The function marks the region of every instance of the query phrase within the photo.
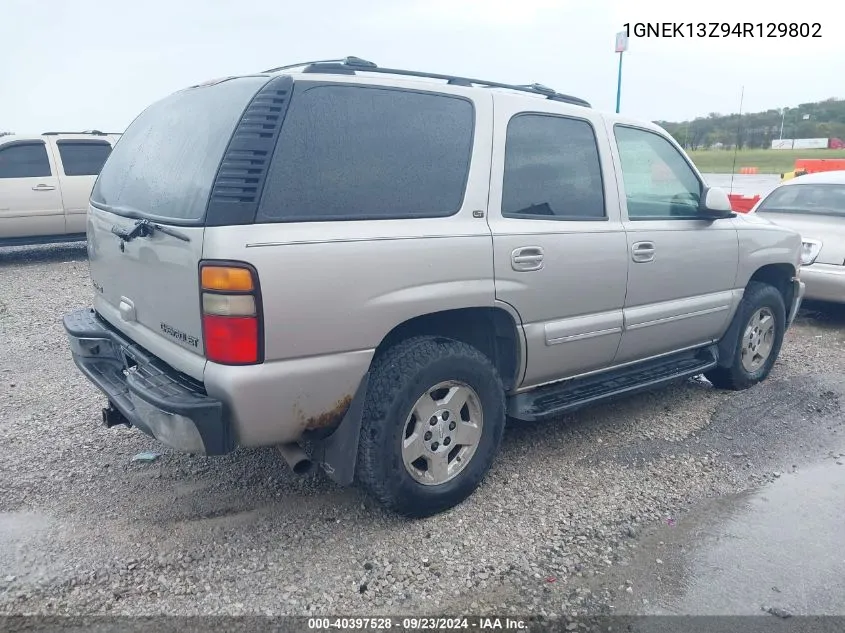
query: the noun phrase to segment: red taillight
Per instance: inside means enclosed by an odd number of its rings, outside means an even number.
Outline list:
[[[246,364],[258,362],[259,357],[258,342],[259,336],[258,319],[254,317],[228,317],[212,315],[203,315],[203,323],[205,350],[208,359],[215,362],[227,364]]]
[[[250,266],[227,263],[204,262],[200,269],[201,302],[205,353],[209,361],[232,365],[253,364],[261,362],[261,318],[257,274]]]

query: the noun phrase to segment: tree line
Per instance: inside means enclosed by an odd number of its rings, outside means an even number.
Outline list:
[[[845,140],[845,99],[831,98],[820,102],[806,103],[783,110],[773,109],[762,112],[724,115],[715,112],[689,121],[675,122],[655,121],[675,138],[679,144],[690,150],[704,149],[714,147],[731,147],[738,145],[740,149],[770,148],[772,140],[781,139],[781,125],[783,120],[782,138],[837,138]]]

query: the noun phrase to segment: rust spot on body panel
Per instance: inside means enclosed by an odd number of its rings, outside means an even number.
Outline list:
[[[351,405],[352,399],[352,395],[347,395],[337,401],[331,409],[318,415],[305,418],[304,423],[304,429],[311,430],[332,428],[339,425]]]

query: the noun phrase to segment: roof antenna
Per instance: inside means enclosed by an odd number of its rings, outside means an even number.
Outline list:
[[[731,173],[730,194],[733,194],[733,184],[735,172],[738,149],[740,144],[741,120],[744,95],[744,86],[742,86],[741,96],[739,110],[737,131],[737,135],[733,160],[732,172]]]

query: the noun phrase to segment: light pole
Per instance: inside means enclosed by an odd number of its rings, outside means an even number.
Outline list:
[[[616,41],[615,50],[619,55],[616,104],[616,113],[620,112],[621,95],[622,67],[623,55],[628,46],[628,37],[625,31],[621,31],[616,34]]]
[[[779,139],[782,140],[783,138],[784,123],[785,117],[785,113],[787,109],[788,108],[782,108],[782,118],[780,130],[780,135]]]

